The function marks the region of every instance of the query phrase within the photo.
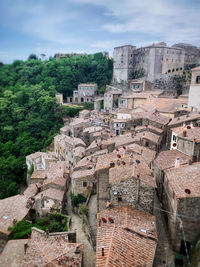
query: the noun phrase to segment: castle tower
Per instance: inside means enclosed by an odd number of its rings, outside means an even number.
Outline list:
[[[188,107],[193,107],[200,111],[200,66],[197,67],[192,69],[192,78],[189,93]]]
[[[126,46],[122,46],[114,48],[114,54],[113,52],[114,62],[114,68],[113,79],[114,83],[127,83],[130,78],[133,71],[133,52],[136,48],[135,46],[129,45],[124,45]]]

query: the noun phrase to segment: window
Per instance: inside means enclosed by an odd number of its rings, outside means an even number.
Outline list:
[[[138,85],[137,88],[140,88],[140,85]]]
[[[83,182],[83,187],[87,187],[87,182]]]
[[[122,197],[118,197],[118,201],[122,201]]]
[[[173,135],[173,141],[176,142],[176,137],[177,136]]]
[[[197,76],[196,79],[196,83],[199,84],[200,84],[200,76]]]

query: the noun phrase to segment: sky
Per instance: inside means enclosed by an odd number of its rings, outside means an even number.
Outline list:
[[[164,41],[169,45],[180,42],[189,43],[200,47],[200,0],[93,0],[0,0],[0,61],[6,63],[10,63],[17,59],[26,60],[30,54],[52,56],[56,53],[93,53],[101,51],[108,51],[112,57],[114,47],[129,44],[139,47],[158,42]]]

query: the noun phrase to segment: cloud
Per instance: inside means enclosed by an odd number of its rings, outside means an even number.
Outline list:
[[[193,43],[200,46],[200,37],[199,18],[200,4],[196,3],[192,0],[190,2],[182,0],[176,0],[178,1],[170,0],[167,1],[163,0],[123,0],[125,1],[117,0],[71,0],[74,2],[104,6],[107,10],[104,14],[111,17],[113,21],[102,24],[102,29],[114,35],[128,33],[138,35],[143,35],[144,40],[146,36],[161,39],[170,43],[181,41]]]

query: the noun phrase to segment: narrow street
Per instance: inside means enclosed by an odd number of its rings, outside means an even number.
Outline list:
[[[158,236],[158,242],[155,256],[154,265],[152,266],[157,267],[173,267],[175,266],[174,261],[174,253],[171,249],[171,248],[168,231],[167,228],[166,223],[163,216],[162,211],[158,210],[162,207],[160,207],[160,203],[156,195],[154,206],[154,214],[156,217],[157,226]]]
[[[76,234],[77,242],[81,243],[84,245],[83,254],[83,267],[95,267],[96,258],[96,254],[86,236],[82,229],[82,221],[80,217],[72,212],[71,202],[70,195],[70,187],[67,194],[67,206],[66,210],[68,215],[71,216],[71,222],[70,231],[76,231]]]
[[[90,199],[88,207],[89,209],[89,214],[88,218],[89,222],[92,232],[92,237],[96,244],[97,227],[97,197],[96,195],[92,195]]]

